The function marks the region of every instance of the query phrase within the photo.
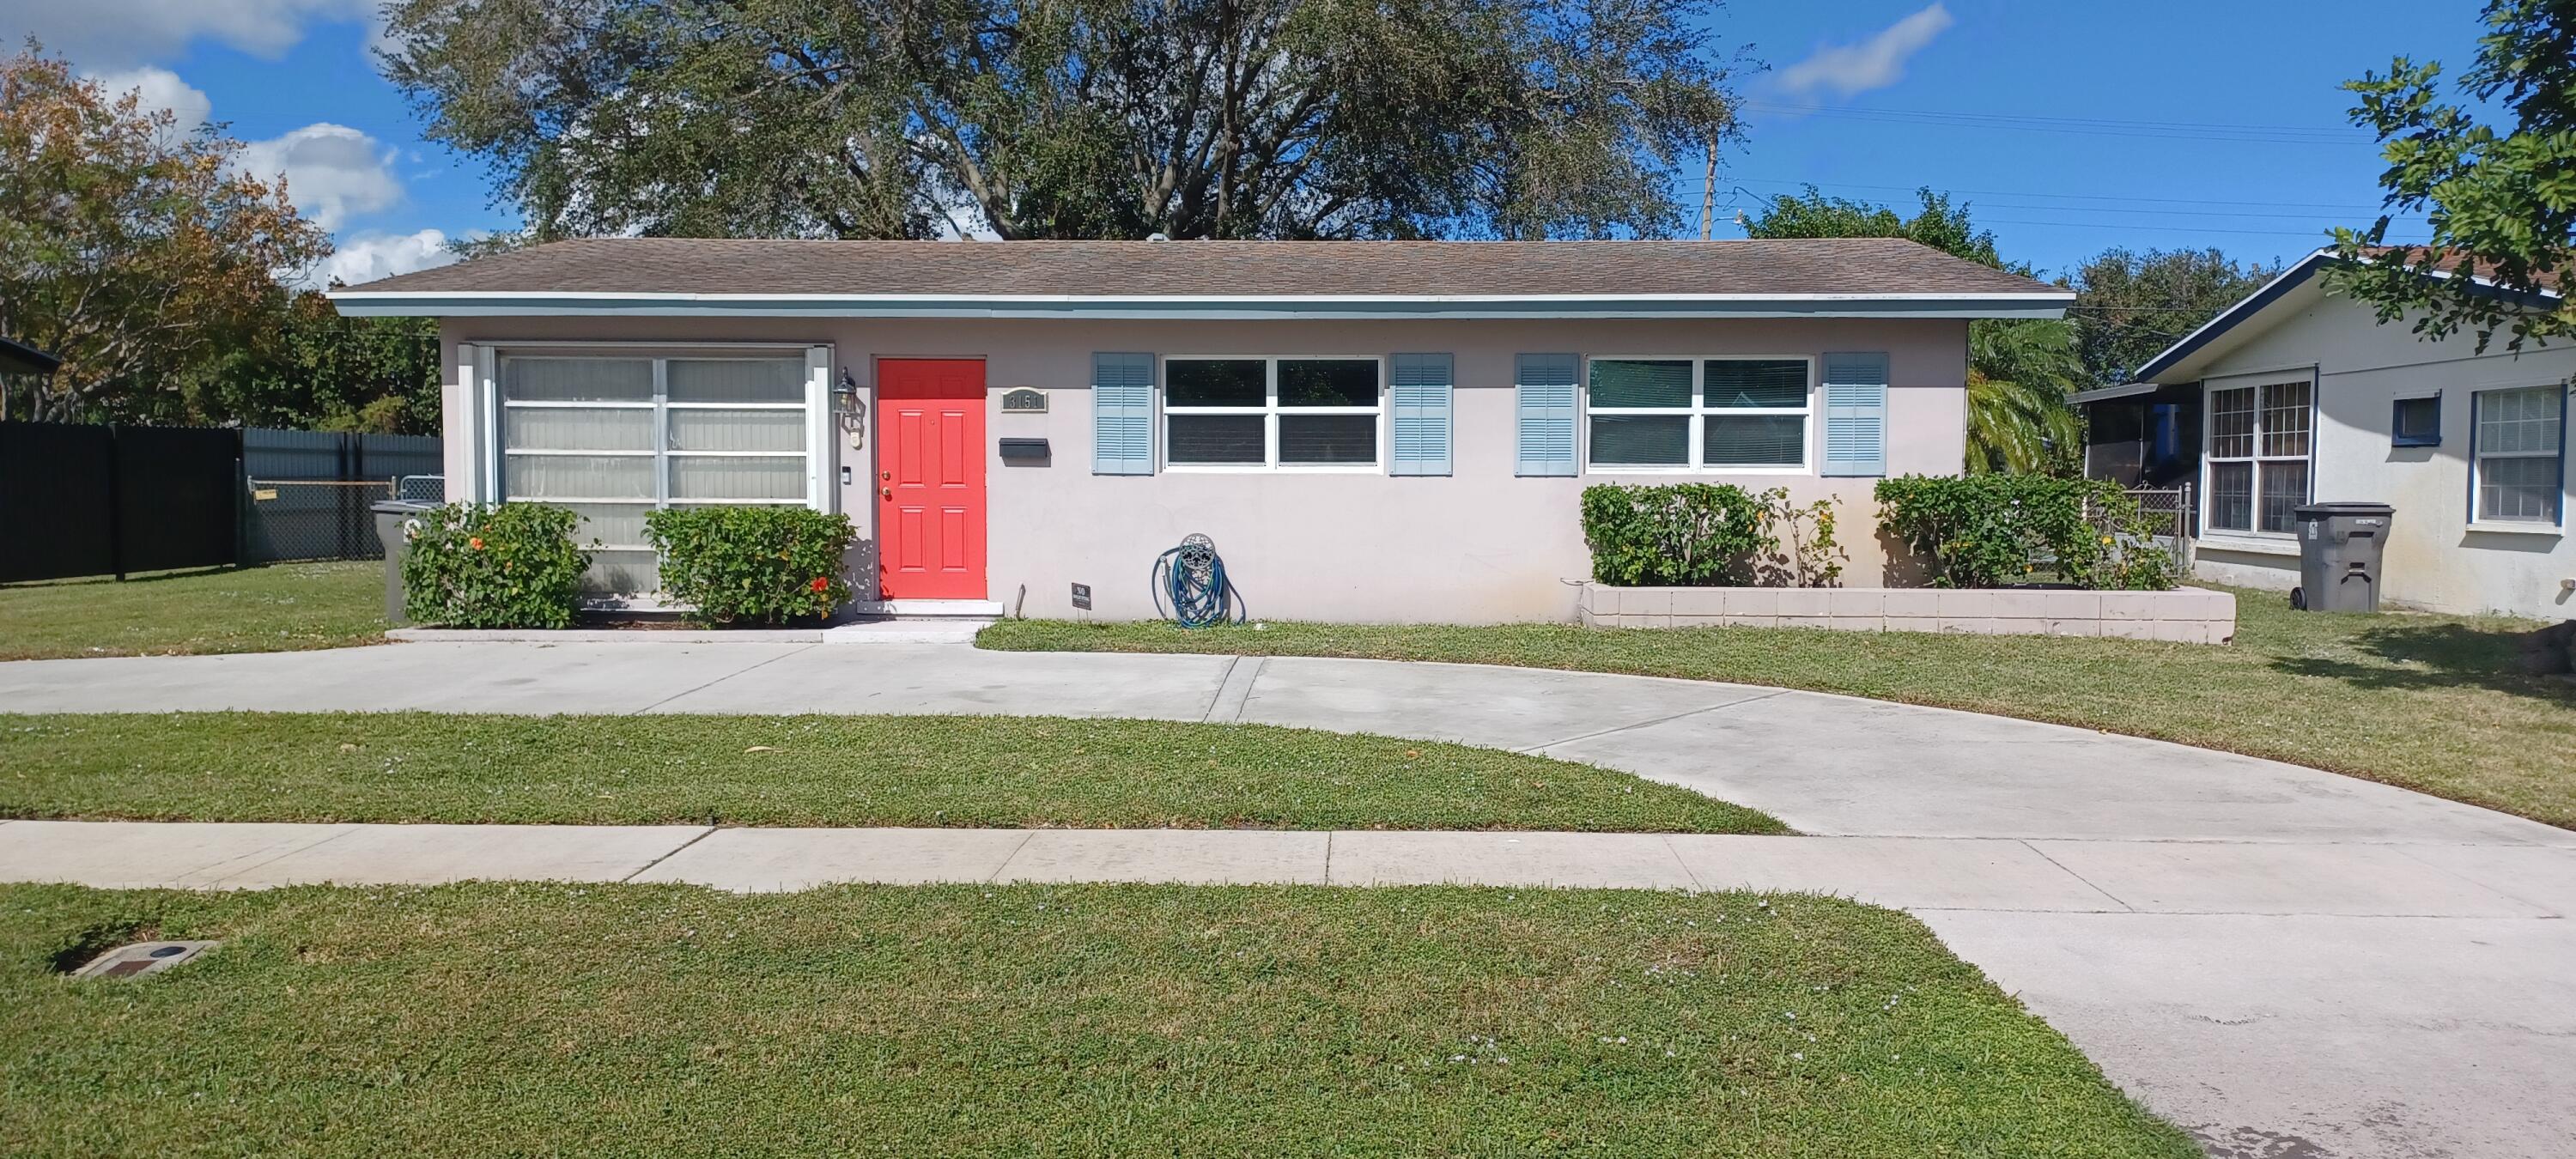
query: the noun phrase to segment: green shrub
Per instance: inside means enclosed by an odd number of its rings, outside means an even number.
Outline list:
[[[423,513],[409,522],[403,572],[406,617],[418,623],[463,628],[568,628],[578,607],[580,581],[591,559],[573,540],[579,517],[568,509],[524,502],[488,506],[460,502]]]
[[[1765,538],[1763,506],[1753,495],[1734,485],[1692,483],[1660,486],[1602,484],[1586,488],[1581,495],[1583,535],[1592,552],[1594,580],[1618,586],[1705,586],[1750,584],[1755,577],[1758,557],[1775,545]]]
[[[857,534],[845,516],[786,506],[724,506],[655,511],[647,519],[647,537],[662,555],[661,576],[665,596],[689,608],[691,619],[708,627],[742,623],[775,626],[795,620],[823,618],[851,598],[851,589],[841,574],[843,557]]]
[[[1897,536],[1930,562],[1934,586],[1956,588],[1994,587],[2033,579],[2044,565],[2059,580],[2082,587],[2161,591],[2174,585],[2170,556],[2154,541],[2139,504],[2114,482],[2027,474],[1988,473],[1953,477],[1910,476],[1880,481],[1875,490],[1882,528]]]

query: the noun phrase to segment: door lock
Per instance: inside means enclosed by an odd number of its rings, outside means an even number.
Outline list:
[[[881,480],[886,481],[891,481],[891,474],[890,470],[881,472]]]
[[[892,499],[892,492],[890,487],[886,488],[881,488],[881,498],[888,500]]]

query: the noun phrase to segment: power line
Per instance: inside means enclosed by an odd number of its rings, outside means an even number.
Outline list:
[[[1886,124],[1965,128],[2155,139],[2279,145],[2310,145],[2347,148],[2368,144],[2372,139],[2356,130],[2333,130],[2311,127],[2201,124],[2035,116],[1791,105],[1749,100],[1743,104],[1748,110],[1783,112]]]
[[[2351,210],[2375,212],[2382,206],[2357,203],[2238,201],[2195,198],[2165,198],[2140,196],[2071,194],[2031,191],[2010,191],[1955,188],[1944,191],[1936,188],[1936,192],[1982,196],[2027,197],[2051,199],[2097,201],[2132,201],[2162,204],[2244,206],[2271,208],[2311,208],[2323,210]],[[1839,182],[1797,181],[1753,177],[1733,177],[1735,183],[1803,187],[1811,184],[1823,189],[1869,189],[1911,193],[1922,187]]]

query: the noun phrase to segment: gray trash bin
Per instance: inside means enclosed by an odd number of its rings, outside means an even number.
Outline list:
[[[2382,557],[2394,509],[2387,504],[2362,502],[2332,502],[2303,505],[2294,510],[2301,550],[2301,586],[2292,593],[2293,605],[2308,611],[2339,612],[2376,612],[2382,579]]]
[[[414,501],[392,500],[374,503],[371,507],[375,520],[378,537],[384,548],[386,614],[389,626],[407,626],[402,572],[409,538],[404,533],[404,523],[420,513],[435,510],[437,505]]]

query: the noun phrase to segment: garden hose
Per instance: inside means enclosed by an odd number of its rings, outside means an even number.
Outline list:
[[[1209,536],[1192,532],[1177,546],[1162,553],[1155,562],[1149,580],[1157,612],[1184,628],[1195,629],[1230,622],[1242,622],[1246,613]]]

